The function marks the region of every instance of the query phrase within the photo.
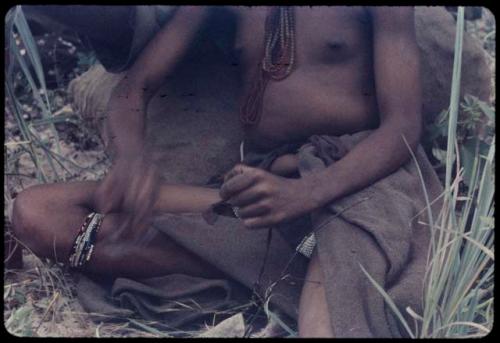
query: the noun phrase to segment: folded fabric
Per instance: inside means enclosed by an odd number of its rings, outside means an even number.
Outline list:
[[[155,218],[153,225],[176,242],[226,273],[232,281],[212,280],[176,275],[137,281],[117,279],[111,289],[111,296],[117,305],[136,311],[146,318],[177,324],[196,319],[192,314],[170,311],[175,308],[173,301],[187,301],[191,298],[209,311],[226,306],[231,300],[231,289],[236,285],[243,285],[250,289],[257,289],[269,297],[270,303],[293,318],[297,319],[299,299],[309,260],[295,251],[297,244],[309,233],[314,232],[319,260],[324,273],[327,302],[335,337],[399,337],[407,335],[392,312],[386,305],[382,296],[363,272],[361,265],[378,284],[386,290],[402,313],[407,316],[406,307],[421,313],[425,269],[430,237],[429,228],[418,221],[427,222],[423,188],[417,167],[418,163],[427,192],[431,201],[437,198],[442,191],[440,183],[422,148],[415,150],[416,161],[411,159],[395,172],[356,193],[341,198],[307,216],[272,230],[272,236],[265,230],[248,230],[237,217],[219,216],[212,226],[206,222],[202,214],[164,214]],[[264,154],[245,153],[245,163],[267,169],[277,157],[289,153],[297,153],[299,160],[298,168],[301,176],[325,168],[341,158],[371,132],[365,132],[337,137],[320,135],[313,136],[303,145],[288,145]],[[93,311],[110,309],[107,305],[89,306],[102,303],[95,298],[107,298],[101,290],[97,292],[80,287],[79,298]],[[436,202],[432,208],[437,209],[440,203]]]

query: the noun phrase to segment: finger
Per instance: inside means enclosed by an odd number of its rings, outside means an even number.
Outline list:
[[[243,222],[244,226],[248,228],[253,229],[268,228],[268,227],[273,225],[271,220],[267,217],[263,217],[259,216],[257,217],[253,217],[244,219]]]
[[[255,177],[249,175],[241,174],[234,177],[228,181],[223,184],[220,189],[219,194],[222,200],[227,200],[240,192],[241,192],[252,186],[256,181]]]
[[[119,186],[124,189],[124,195],[123,204],[124,210],[133,214],[137,196],[144,184],[145,177],[146,171],[142,168],[138,166],[134,166],[131,170],[129,175],[131,176],[127,178],[128,185],[123,184]]]
[[[220,193],[220,197],[224,200],[226,200],[238,193],[253,185],[262,175],[263,171],[259,169],[254,168],[250,168],[241,173],[236,175],[229,179],[221,186]]]
[[[145,213],[144,209],[152,212],[154,206],[158,198],[160,187],[160,179],[159,175],[158,170],[154,165],[150,165],[146,177],[145,185],[141,190],[138,195],[137,211],[140,213]]]
[[[131,237],[134,241],[138,243],[140,242],[144,242],[147,231],[150,226],[151,222],[151,217],[146,215],[147,216],[143,216],[140,220],[136,220],[137,217],[135,215],[131,221],[130,227],[131,233]]]
[[[242,164],[237,164],[228,172],[224,175],[224,182],[228,181],[228,180],[237,175],[243,173],[244,169],[245,166]]]
[[[249,187],[229,198],[227,200],[231,205],[241,207],[247,206],[255,203],[264,198],[268,194],[260,183],[254,184]]]
[[[252,229],[267,228],[274,226],[282,222],[281,216],[276,214],[270,213],[266,215],[260,216],[247,218],[243,219],[243,224],[247,227]]]
[[[134,217],[133,225],[138,225],[144,221],[148,222],[148,224],[153,212],[153,207],[157,197],[158,191],[158,187],[156,187],[158,182],[156,177],[154,171],[151,171],[147,177],[144,187],[140,190],[137,196],[133,213]]]
[[[111,168],[103,181],[103,185],[100,189],[100,205],[105,211],[107,213],[114,211],[118,211],[124,205],[125,192],[129,185],[129,178],[133,171],[134,165],[119,159],[114,160]]]
[[[122,198],[122,193],[119,192],[117,179],[113,177],[103,181],[102,185],[96,190],[95,197],[95,208],[101,213],[106,214],[111,212],[115,209],[119,208],[121,204]]]
[[[139,220],[148,216],[152,214],[153,210],[153,207],[156,200],[155,197],[155,192],[153,189],[149,189],[142,192],[141,193],[138,198],[138,206],[134,212]]]
[[[157,229],[151,226],[149,220],[145,225],[144,229],[141,228],[141,231],[144,232],[142,236],[137,240],[137,244],[140,246],[145,246],[151,242],[157,237],[156,232],[157,234]]]
[[[132,219],[130,215],[126,213],[123,213],[118,224],[115,229],[111,232],[109,237],[109,241],[114,242],[120,240],[126,239],[130,236],[128,234],[130,230],[129,231],[131,220]]]
[[[271,209],[267,202],[263,201],[260,201],[260,202],[249,205],[238,209],[238,216],[243,219],[255,217],[259,217],[268,214],[271,210]]]
[[[140,208],[130,213],[131,219],[130,224],[131,228],[133,231],[133,236],[141,236],[142,234],[141,230],[139,228],[142,224],[144,222],[149,220],[149,206],[147,203],[143,203]]]
[[[141,222],[144,216],[151,201],[150,199],[153,188],[153,183],[154,183],[151,170],[147,169],[141,178],[140,183],[140,187],[137,187],[137,183],[135,183],[138,180],[134,180],[134,187],[130,190],[130,194],[127,194],[127,208],[133,217],[132,224],[134,226],[140,222]]]

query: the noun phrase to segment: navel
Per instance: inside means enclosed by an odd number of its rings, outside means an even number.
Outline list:
[[[338,51],[346,46],[346,43],[342,41],[331,41],[327,43],[328,48],[334,50]]]

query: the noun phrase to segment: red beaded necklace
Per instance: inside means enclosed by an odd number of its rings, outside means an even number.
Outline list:
[[[265,23],[265,29],[264,42],[265,46],[264,55],[258,67],[252,86],[246,96],[240,109],[240,118],[243,124],[248,125],[253,125],[257,124],[261,116],[263,97],[266,86],[270,79],[277,81],[285,79],[290,74],[293,69],[295,60],[295,25],[294,8],[290,6],[274,6],[269,8]]]

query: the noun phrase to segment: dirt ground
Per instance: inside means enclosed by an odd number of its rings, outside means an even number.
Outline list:
[[[8,331],[16,336],[63,337],[165,337],[172,336],[166,331],[158,331],[153,323],[136,318],[116,323],[93,322],[75,299],[75,292],[73,280],[61,267],[39,259],[28,251],[23,251],[25,266],[20,270],[4,270],[4,323]],[[85,125],[71,107],[67,92],[67,86],[70,80],[86,71],[94,60],[91,50],[71,32],[64,36],[38,32],[36,39],[46,74],[48,93],[52,103],[54,116],[63,119],[57,124],[58,140],[49,126],[40,125],[35,128],[39,138],[48,141],[51,151],[57,151],[57,143],[60,149],[57,155],[61,163],[52,168],[42,150],[36,149],[48,182],[94,179],[102,178],[109,163],[97,134]],[[5,201],[4,214],[8,226],[13,198],[22,190],[39,182],[33,160],[23,147],[21,132],[10,107],[6,105],[5,112],[4,176],[4,197]],[[484,9],[482,19],[467,23],[467,30],[483,42],[491,68],[495,72],[495,19],[490,11]],[[28,122],[34,122],[43,118],[40,109],[25,83],[19,78],[15,92],[22,106],[23,118]],[[237,336],[242,334],[244,325],[240,316],[236,315],[210,331],[210,324],[204,330],[193,332],[184,332],[184,335],[195,336],[202,334],[206,336]],[[255,336],[287,336],[277,322],[271,321],[267,328]],[[493,93],[492,102],[496,99]]]

